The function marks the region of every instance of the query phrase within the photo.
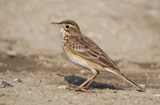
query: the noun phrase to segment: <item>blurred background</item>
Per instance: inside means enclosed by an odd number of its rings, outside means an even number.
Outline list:
[[[79,0],[74,1],[72,0],[45,0],[41,1],[37,0],[0,0],[0,24],[0,51],[3,52],[11,51],[25,55],[32,54],[53,55],[58,53],[62,53],[61,44],[61,34],[58,28],[52,25],[51,26],[51,22],[58,22],[66,19],[70,19],[76,21],[79,25],[83,34],[89,37],[95,41],[104,51],[114,59],[126,59],[151,62],[149,61],[160,62],[160,0],[97,0],[89,0],[85,1]]]

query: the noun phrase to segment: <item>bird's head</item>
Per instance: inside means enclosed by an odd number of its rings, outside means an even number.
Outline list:
[[[81,33],[80,29],[78,25],[75,21],[71,20],[63,20],[65,21],[57,22],[52,22],[51,24],[55,25],[59,27],[60,27],[61,31],[63,34],[74,35],[81,34]]]

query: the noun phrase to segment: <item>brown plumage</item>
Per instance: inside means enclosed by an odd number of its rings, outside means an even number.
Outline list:
[[[110,72],[119,76],[133,85],[138,88],[144,91],[145,89],[136,83],[131,80],[122,73],[121,73],[119,68],[116,65],[102,49],[93,41],[87,37],[82,34],[79,27],[76,22],[75,22],[71,20],[65,20],[63,21],[58,23],[56,22],[52,22],[52,24],[59,26],[63,35],[62,46],[65,53],[70,61],[76,65],[86,69],[89,69],[95,74],[91,77],[81,85],[78,87],[73,89],[71,89],[76,91],[81,90],[86,90],[99,73],[99,71],[106,71]],[[87,84],[87,85],[85,88],[84,85]]]

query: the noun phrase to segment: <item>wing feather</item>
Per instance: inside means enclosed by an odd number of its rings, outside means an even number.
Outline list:
[[[68,41],[67,47],[74,53],[79,56],[94,63],[96,63],[104,67],[115,68],[113,69],[119,70],[119,69],[114,62],[110,59],[108,55],[103,52],[103,51],[97,44],[87,37],[83,35],[80,35],[76,36],[70,36],[70,37]]]

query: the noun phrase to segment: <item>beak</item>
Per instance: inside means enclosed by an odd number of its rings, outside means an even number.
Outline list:
[[[56,26],[61,27],[60,23],[58,22],[52,22],[50,23]]]

